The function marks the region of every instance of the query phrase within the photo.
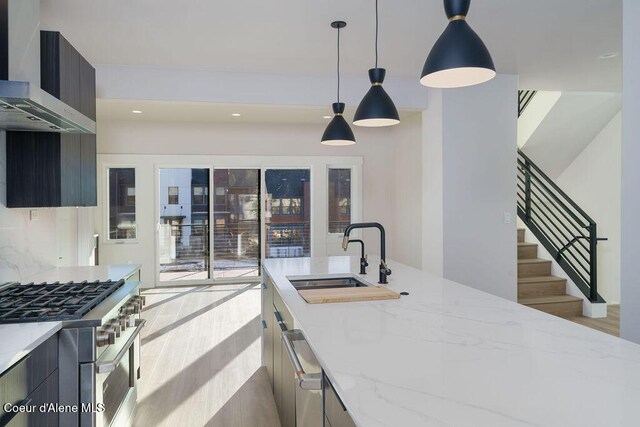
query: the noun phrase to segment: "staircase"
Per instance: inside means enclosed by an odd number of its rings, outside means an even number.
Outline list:
[[[518,148],[517,161],[517,212],[519,218],[571,281],[584,296],[586,300],[566,294],[567,280],[563,278],[552,276],[552,261],[538,258],[538,244],[525,242],[525,228],[518,229],[518,302],[559,317],[575,319],[582,316],[584,301],[591,306],[586,307],[592,315],[594,304],[605,304],[604,299],[598,294],[597,283],[597,245],[599,241],[608,239],[597,237],[597,225],[589,215],[561,189],[526,155]],[[535,95],[536,91],[519,91],[518,118]]]
[[[525,229],[518,229],[518,303],[564,318],[572,318],[582,316],[583,299],[566,294],[566,279],[551,275],[551,261],[537,258],[538,244],[525,242]]]

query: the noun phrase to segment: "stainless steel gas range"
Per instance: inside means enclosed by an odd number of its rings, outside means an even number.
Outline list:
[[[145,324],[139,314],[145,302],[144,297],[140,295],[140,282],[117,281],[68,283],[16,284],[0,289],[0,323],[12,323],[59,320],[64,324],[59,334],[58,357],[59,387],[59,426],[131,426],[137,399],[137,382],[140,377],[140,333]]]

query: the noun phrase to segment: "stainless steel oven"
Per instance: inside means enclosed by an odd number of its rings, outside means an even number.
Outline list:
[[[140,333],[145,324],[146,320],[136,319],[131,328],[124,330],[115,345],[111,345],[105,350],[94,363],[84,363],[80,365],[80,378],[81,404],[90,411],[83,410],[81,414],[81,425],[101,427],[114,426],[126,426],[132,424],[137,396],[137,382],[140,377]]]
[[[77,406],[78,411],[60,413],[60,425],[67,427],[124,427],[132,425],[137,399],[137,383],[140,378],[140,333],[146,321],[140,318],[140,313],[145,301],[140,294],[140,282],[127,282],[81,319],[65,324],[59,334],[59,368],[60,374],[59,397],[61,405]]]

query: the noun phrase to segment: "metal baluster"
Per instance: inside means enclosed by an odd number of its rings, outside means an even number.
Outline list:
[[[531,219],[531,168],[529,160],[525,158],[525,223],[530,225]]]
[[[596,302],[598,298],[597,285],[597,244],[598,240],[597,235],[596,224],[592,222],[589,226],[590,260],[590,301]]]

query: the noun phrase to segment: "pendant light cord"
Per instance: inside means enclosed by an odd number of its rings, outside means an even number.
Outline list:
[[[376,17],[375,22],[375,68],[378,68],[378,33],[379,29],[378,10],[378,0],[375,0],[375,13]]]
[[[340,100],[340,29],[338,26],[337,32],[338,30],[337,43],[337,101],[339,104]]]

